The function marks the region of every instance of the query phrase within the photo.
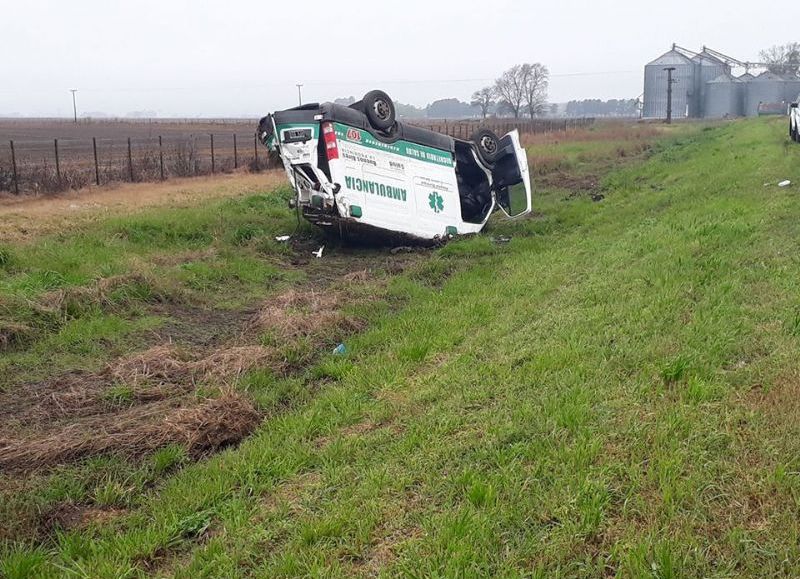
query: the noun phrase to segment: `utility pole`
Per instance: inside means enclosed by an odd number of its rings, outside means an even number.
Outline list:
[[[77,116],[76,99],[76,95],[77,89],[70,89],[71,94],[72,92],[73,107],[74,119],[74,123],[77,123]]]
[[[299,105],[302,106],[302,102],[301,89],[303,86],[303,84],[296,84],[298,91],[298,97]]]
[[[676,69],[676,67],[668,67],[663,69],[667,72],[667,115],[666,124],[671,124],[672,120],[672,104],[673,84],[678,82],[672,78],[673,73]]]

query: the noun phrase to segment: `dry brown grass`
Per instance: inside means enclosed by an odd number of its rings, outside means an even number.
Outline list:
[[[521,139],[523,146],[557,144],[571,142],[610,141],[652,141],[664,134],[665,128],[659,125],[618,121],[599,121],[593,127],[571,130],[565,133],[522,134]]]
[[[16,344],[25,342],[33,334],[34,330],[30,327],[24,324],[0,319],[0,352]]]
[[[115,415],[112,421],[105,416],[79,421],[36,438],[0,439],[0,467],[7,471],[28,471],[102,453],[112,453],[136,457],[170,444],[182,444],[192,456],[196,456],[238,442],[253,431],[260,421],[260,416],[249,400],[241,394],[232,390],[222,390],[219,396],[176,408],[172,408],[173,401],[166,401],[130,408]]]
[[[226,381],[237,378],[243,373],[257,366],[274,362],[276,358],[274,350],[258,345],[232,346],[216,349],[207,356],[198,360],[193,359],[185,352],[170,344],[155,346],[131,356],[120,359],[109,366],[106,372],[114,381],[132,386],[137,386],[142,384],[193,383],[199,380]]]
[[[106,373],[115,381],[132,386],[136,386],[146,381],[160,383],[185,381],[191,377],[190,363],[185,352],[170,344],[158,345],[116,361],[107,368]]]
[[[191,364],[191,368],[196,374],[200,374],[207,379],[215,379],[220,382],[235,379],[249,370],[259,366],[269,365],[274,368],[280,364],[274,350],[263,346],[250,345],[248,346],[235,346],[217,350],[207,357]]]
[[[285,340],[295,339],[299,337],[312,337],[324,334],[330,335],[342,332],[351,332],[363,329],[364,324],[362,320],[346,315],[339,310],[345,303],[340,295],[332,291],[314,292],[313,290],[299,291],[292,289],[268,301],[255,316],[254,325],[260,329],[272,332],[278,337]]]

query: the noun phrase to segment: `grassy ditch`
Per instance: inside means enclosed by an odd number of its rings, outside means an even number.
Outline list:
[[[242,441],[209,449],[178,437],[141,453],[94,451],[53,471],[5,475],[4,488],[18,487],[12,498],[5,494],[3,519],[19,523],[6,537],[0,569],[8,576],[78,574],[97,576],[195,575],[236,576],[358,575],[711,576],[798,575],[797,476],[798,278],[797,190],[775,186],[785,178],[800,182],[800,149],[788,146],[782,122],[757,120],[706,127],[682,127],[652,136],[636,155],[620,155],[592,139],[566,144],[572,163],[540,174],[597,174],[596,196],[567,194],[580,189],[553,182],[539,191],[536,216],[512,223],[495,223],[484,233],[398,264],[398,255],[344,248],[317,262],[306,248],[262,250],[272,234],[290,225],[288,213],[275,212],[281,226],[236,245],[235,227],[254,224],[245,218],[209,237],[152,232],[147,226],[119,236],[119,223],[108,223],[103,235],[126,249],[108,256],[110,275],[125,275],[130,268],[113,264],[132,253],[149,265],[155,255],[206,250],[244,247],[233,255],[275,267],[274,282],[240,276],[194,286],[178,274],[155,275],[167,299],[132,301],[140,312],[116,311],[119,320],[155,326],[125,329],[116,349],[78,358],[88,372],[120,377],[97,385],[106,401],[126,404],[154,388],[183,384],[200,406],[231,393],[259,415]],[[190,321],[198,303],[237,331],[198,335],[174,351],[156,350],[163,367],[144,356],[159,328]],[[56,288],[26,289],[20,269],[5,282],[6,294],[36,301],[46,293],[95,279],[79,269],[60,271],[67,283]],[[249,366],[208,360],[211,346],[264,348],[264,357]],[[62,329],[44,329],[3,357],[24,356]],[[308,280],[329,282],[333,298],[296,293]],[[37,250],[11,247],[9,263],[34,264]],[[349,354],[335,357],[328,347],[345,335]],[[13,394],[38,381],[13,379],[4,388]],[[248,199],[232,202],[235,215],[248,215]],[[180,303],[180,316],[163,313],[164,303]],[[10,373],[21,377],[30,365],[16,363]],[[221,380],[207,370],[232,366]],[[45,504],[51,518],[35,518]],[[218,207],[204,223],[217,223]],[[75,370],[64,358],[56,368]]]

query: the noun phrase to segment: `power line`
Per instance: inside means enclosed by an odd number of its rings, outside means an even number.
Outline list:
[[[130,87],[108,88],[93,87],[81,88],[82,92],[113,93],[159,92],[213,90],[254,90],[286,86],[290,83],[284,81],[277,81],[264,84],[248,85],[206,85],[162,87],[149,86],[145,87]],[[447,84],[487,82],[494,82],[495,78],[477,78],[435,79],[388,79],[366,80],[307,80],[300,86],[313,85],[321,86],[330,85],[392,85]],[[641,70],[618,70],[612,71],[557,73],[550,74],[550,78],[559,78],[582,77],[635,74],[641,74]],[[47,93],[57,90],[62,90],[57,88],[28,90],[18,88],[6,87],[0,89],[0,93]]]

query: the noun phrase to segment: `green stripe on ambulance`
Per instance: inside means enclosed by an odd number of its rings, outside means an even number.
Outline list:
[[[406,189],[380,183],[350,176],[345,176],[345,184],[346,188],[352,190],[360,192],[366,192],[374,195],[393,199],[405,202],[407,201],[407,193]]]
[[[338,123],[334,123],[336,138],[355,145],[399,155],[421,161],[447,167],[454,167],[454,162],[452,155],[449,151],[442,150],[401,140],[390,143],[386,143],[378,140],[367,131]]]

